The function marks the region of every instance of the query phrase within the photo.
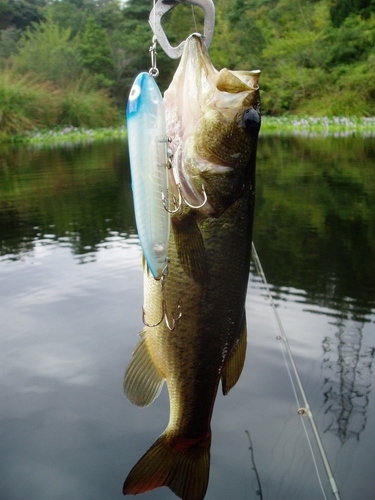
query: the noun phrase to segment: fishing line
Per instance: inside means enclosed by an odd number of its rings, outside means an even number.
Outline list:
[[[302,417],[308,415],[311,426],[327,475],[332,492],[336,500],[340,500],[339,492],[325,451],[308,402],[291,350],[287,337],[280,318],[269,286],[254,244],[252,242],[252,255],[258,273],[262,280],[268,295],[278,327],[280,334],[277,338],[284,341],[285,351],[280,343],[280,346],[286,366],[298,408],[298,414],[301,415],[301,420],[312,456],[319,483],[324,497],[326,499],[321,479],[311,442],[304,422]],[[285,353],[286,349],[289,361],[303,401],[304,408],[300,407],[297,391],[295,385]]]
[[[193,18],[195,30],[195,32],[198,32],[197,24],[196,22],[196,18],[195,14],[194,7],[195,6],[191,5],[192,16]]]

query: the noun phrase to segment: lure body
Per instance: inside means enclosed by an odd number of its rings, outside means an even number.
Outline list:
[[[130,92],[126,110],[132,187],[137,228],[142,249],[149,268],[155,278],[160,278],[166,260],[170,229],[170,216],[163,206],[162,193],[167,196],[168,184],[167,155],[167,142],[164,103],[159,89],[154,79],[149,73],[143,72],[137,76]]]

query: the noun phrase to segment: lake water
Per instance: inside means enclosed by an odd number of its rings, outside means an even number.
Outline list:
[[[126,143],[117,141],[75,145],[13,148],[2,146],[0,157],[0,500],[114,500],[122,498],[122,484],[130,469],[164,429],[170,416],[167,390],[148,408],[138,409],[123,396],[122,377],[142,328],[141,309],[143,300],[141,258],[133,213]],[[371,500],[374,494],[375,400],[374,368],[375,346],[375,139],[355,137],[331,138],[261,137],[259,143],[254,241],[338,488],[342,500]],[[264,282],[253,267],[247,296],[248,354],[241,380],[226,398],[218,394],[212,424],[211,474],[206,500],[313,500],[334,498],[308,418],[296,413],[303,404]],[[177,497],[165,487],[140,496],[145,500],[171,500]]]

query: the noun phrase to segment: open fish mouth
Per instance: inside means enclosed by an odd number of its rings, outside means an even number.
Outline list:
[[[205,192],[202,188],[201,175],[208,172],[214,175],[226,174],[232,170],[248,164],[249,136],[245,131],[252,127],[260,128],[260,116],[258,86],[260,70],[248,71],[231,71],[227,69],[217,70],[213,65],[200,35],[194,33],[186,41],[179,66],[169,87],[164,96],[166,112],[167,132],[170,139],[169,157],[172,168],[170,179],[171,191],[175,193],[180,189],[184,198],[190,206],[201,207],[205,200]],[[205,205],[205,210],[212,213],[214,209],[209,200]]]

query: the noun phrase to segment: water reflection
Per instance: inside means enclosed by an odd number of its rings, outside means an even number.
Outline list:
[[[375,304],[372,283],[375,276],[375,260],[368,257],[375,251],[375,220],[372,215],[375,209],[375,173],[372,159],[375,154],[375,141],[363,139],[357,141],[353,138],[339,140],[267,138],[261,142],[258,167],[255,235],[254,239],[271,282],[278,286],[289,286],[307,291],[311,303],[324,303],[329,307],[341,302],[343,297],[352,297],[356,302],[358,307],[373,308]]]
[[[0,410],[2,448],[0,466],[7,500],[19,500],[27,496],[42,499],[121,498],[121,488],[126,471],[166,425],[168,410],[167,396],[162,393],[151,412],[131,408],[122,395],[122,376],[141,327],[142,281],[140,250],[136,234],[125,143],[118,141],[111,143],[48,149],[10,149],[0,151],[0,334],[2,406]],[[371,498],[374,405],[373,388],[375,281],[375,197],[374,142],[363,138],[348,138],[335,140],[261,137],[259,144],[256,213],[254,239],[264,269],[273,292],[321,432],[344,499]],[[272,317],[257,276],[252,276],[248,296],[249,346],[247,364],[238,386],[228,398],[219,398],[214,415],[211,483],[206,498],[257,498],[258,485],[250,461],[245,429],[250,432],[264,499],[321,498],[305,437],[301,432],[289,383],[276,341]],[[143,498],[175,498],[163,491]]]
[[[127,151],[125,142],[117,142],[115,147],[98,143],[87,146],[78,145],[72,148],[37,149],[27,148],[16,149],[12,152],[8,150],[6,155],[1,155],[0,173],[0,255],[20,255],[32,251],[35,241],[42,239],[51,234],[57,239],[66,238],[75,254],[84,254],[94,249],[96,245],[110,236],[111,231],[123,232],[125,227],[127,233],[134,234],[134,219],[129,181],[129,173],[127,167]]]
[[[334,323],[337,330],[335,338],[325,337],[323,341],[324,358],[322,367],[325,375],[324,394],[325,412],[331,415],[331,421],[325,430],[335,433],[343,444],[348,439],[354,437],[359,441],[361,433],[365,430],[367,419],[367,410],[370,398],[372,383],[372,367],[375,355],[375,347],[364,346],[363,331],[365,323],[359,323],[352,320],[339,319]]]

